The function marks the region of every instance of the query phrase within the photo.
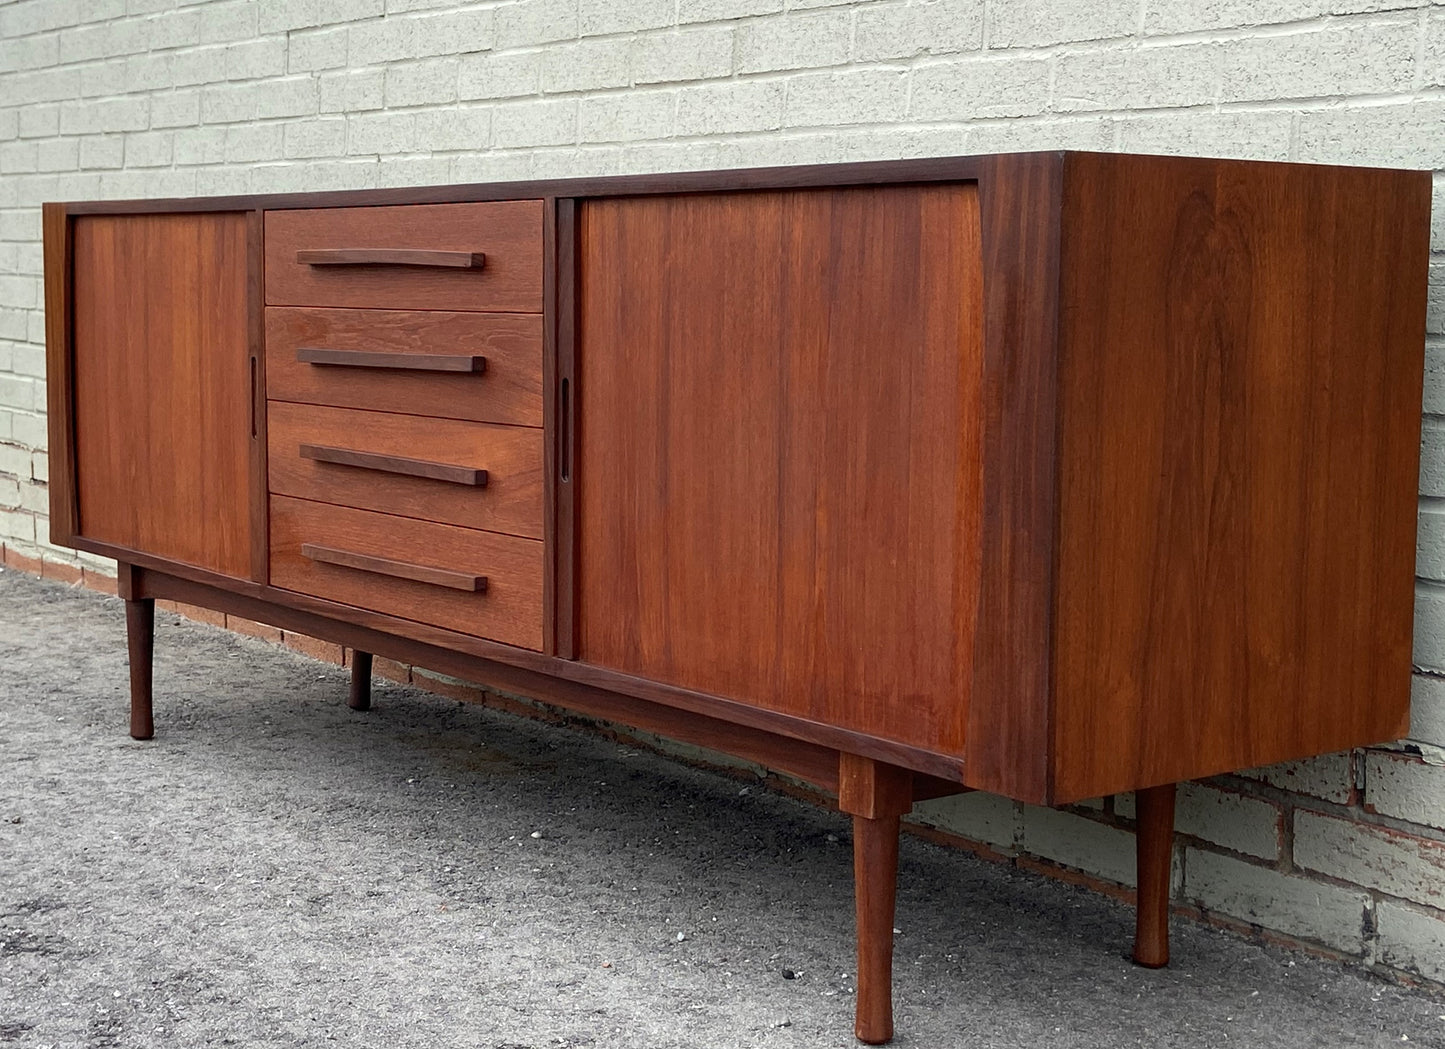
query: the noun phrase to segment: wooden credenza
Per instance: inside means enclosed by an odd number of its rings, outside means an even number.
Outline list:
[[[1407,729],[1430,182],[1426,173],[1156,157],[1043,153],[889,163],[325,194],[47,205],[44,209],[52,541],[116,558],[128,613],[133,736],[150,737],[153,599],[169,598],[232,612],[356,648],[352,706],[367,707],[371,652],[438,669],[746,757],[837,792],[856,829],[860,1039],[887,1041],[898,821],[916,799],[976,788],[1043,805],[1139,790],[1139,961],[1165,963],[1175,782],[1399,737]]]

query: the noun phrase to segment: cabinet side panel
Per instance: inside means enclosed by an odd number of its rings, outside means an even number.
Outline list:
[[[71,259],[72,242],[69,217],[63,204],[47,203],[43,207],[44,278],[47,376],[47,409],[49,464],[49,540],[56,545],[70,545],[77,530],[77,507],[75,485],[75,456],[72,408],[73,376],[72,366]]]
[[[973,185],[695,195],[591,201],[579,205],[578,656],[587,662],[949,754],[961,755],[969,701],[979,572],[981,308],[979,216]]]
[[[1056,616],[1056,798],[1061,802],[1396,738],[1407,725],[1429,191],[1428,176],[1404,173],[1157,158],[1073,156],[1066,183],[1061,351],[1060,547]]]
[[[247,219],[245,213],[79,216],[74,219],[74,403],[80,535],[242,578],[251,575],[251,384],[249,348]]]

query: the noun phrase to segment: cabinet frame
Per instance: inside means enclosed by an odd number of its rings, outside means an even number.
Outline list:
[[[454,186],[167,200],[45,204],[43,213],[50,446],[51,541],[119,561],[121,596],[128,601],[133,659],[133,725],[150,734],[149,611],[155,599],[179,600],[330,640],[358,651],[438,670],[757,762],[834,792],[855,822],[860,940],[859,1037],[877,1043],[892,1034],[885,987],[898,819],[917,800],[979,788],[1037,805],[1080,801],[1103,780],[1061,728],[1060,699],[1088,659],[1088,604],[1063,604],[1059,594],[1089,537],[1061,534],[1079,503],[1078,482],[1090,465],[1063,416],[1099,420],[1077,406],[1109,403],[1105,383],[1068,354],[1121,353],[1106,340],[1074,335],[1081,322],[1169,306],[1131,303],[1128,276],[1092,282],[1077,275],[1110,263],[1110,233],[1135,218],[1121,185],[1149,194],[1162,265],[1179,256],[1229,268],[1238,253],[1266,263],[1330,241],[1306,220],[1296,229],[1234,221],[1228,206],[1271,215],[1285,187],[1346,232],[1367,234],[1373,271],[1337,252],[1330,263],[1265,274],[1267,305],[1295,292],[1342,309],[1342,330],[1383,315],[1378,344],[1352,357],[1326,334],[1327,363],[1342,362],[1342,387],[1367,370],[1388,406],[1418,404],[1422,376],[1431,186],[1429,174],[1238,161],[1050,152],[871,163]],[[578,662],[578,516],[573,479],[578,463],[579,264],[577,202],[614,197],[931,184],[972,182],[978,193],[983,294],[981,573],[967,727],[959,752],[944,752]],[[544,513],[543,651],[534,652],[274,587],[268,579],[263,222],[265,211],[520,200],[542,200]],[[78,502],[74,386],[74,220],[82,216],[245,211],[248,231],[248,340],[251,389],[251,578],[236,578],[86,536]],[[1376,515],[1352,515],[1363,549],[1360,573],[1386,581],[1367,593],[1390,613],[1379,634],[1361,640],[1377,674],[1366,716],[1346,730],[1307,725],[1310,696],[1247,693],[1226,741],[1156,739],[1174,695],[1111,705],[1122,726],[1162,748],[1109,779],[1110,789],[1140,790],[1138,961],[1149,966],[1166,963],[1174,782],[1394,738],[1408,726],[1413,547],[1419,415],[1394,411],[1356,417],[1326,396],[1318,425],[1336,443],[1358,431],[1389,469],[1375,487],[1340,498],[1377,499]],[[1235,370],[1259,333],[1248,316],[1200,350],[1206,369]],[[1177,529],[1212,557],[1245,559],[1187,516]],[[1206,647],[1181,628],[1174,662],[1196,667]],[[1206,287],[1201,316],[1231,294],[1233,276]],[[1197,426],[1209,407],[1187,390],[1178,402]],[[1353,625],[1321,618],[1289,629],[1349,632]],[[1096,683],[1066,711],[1075,717],[1106,692]],[[1247,414],[1240,432],[1267,441],[1269,424]],[[1068,748],[1077,748],[1066,784],[1055,777]],[[366,682],[353,682],[353,706],[366,709]],[[1140,662],[1150,674],[1165,658],[1146,651]],[[1307,468],[1317,448],[1300,441]]]
[[[259,599],[337,621],[380,625],[369,612],[328,604],[267,586],[260,547],[265,543],[264,365],[259,232],[264,210],[530,199],[544,200],[544,422],[546,457],[546,645],[542,656],[448,632],[412,632],[412,636],[483,660],[611,690],[683,711],[706,712],[802,741],[828,745],[1034,803],[1064,803],[1052,784],[1054,643],[1059,480],[1056,475],[1061,292],[1066,186],[1080,191],[1079,171],[1098,171],[1101,164],[1136,165],[1204,165],[1222,177],[1262,170],[1350,171],[1293,165],[1048,152],[869,163],[472,185],[147,201],[103,201],[45,205],[47,323],[52,470],[50,489],[53,541],[211,586],[230,586]],[[578,199],[708,192],[949,182],[975,182],[980,196],[985,292],[984,564],[979,606],[989,610],[976,648],[975,693],[1008,699],[971,705],[964,754],[937,753],[575,662],[574,561],[578,527],[570,485],[560,470],[576,453],[576,209]],[[72,222],[77,215],[246,210],[252,222],[252,350],[258,385],[253,504],[257,541],[251,580],[237,581],[84,536],[77,531],[70,282]],[[1368,184],[1406,211],[1428,215],[1429,180],[1417,172],[1376,171]],[[1423,277],[1427,230],[1401,249],[1400,274]],[[1402,724],[1408,701],[1408,677],[1402,675],[1395,695],[1382,698]],[[1424,279],[1409,290],[1418,300],[1423,333]],[[562,411],[564,383],[571,403]]]

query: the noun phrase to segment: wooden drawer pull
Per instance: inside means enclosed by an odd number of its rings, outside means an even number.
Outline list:
[[[485,254],[479,252],[409,249],[368,248],[364,249],[321,249],[299,250],[295,253],[297,263],[313,266],[348,265],[379,265],[469,269],[482,269],[485,262]]]
[[[406,579],[471,592],[485,592],[487,588],[487,577],[352,552],[310,543],[302,543],[301,555],[314,561],[392,577]]]
[[[303,444],[298,447],[300,456],[311,460],[480,487],[486,486],[489,472],[483,469],[328,446]]]
[[[411,354],[327,349],[315,347],[299,347],[296,352],[297,362],[318,365],[356,367],[398,370],[433,371],[468,373],[483,373],[486,368],[486,356],[476,355]]]

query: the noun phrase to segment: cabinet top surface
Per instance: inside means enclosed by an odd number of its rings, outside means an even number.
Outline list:
[[[980,179],[1039,169],[1061,169],[1071,156],[1090,155],[1085,151],[1040,151],[1033,152],[806,165],[652,173],[504,182],[178,198],[76,201],[59,204],[71,214],[176,211],[217,211],[414,204],[551,197],[598,197],[715,191],[734,191]],[[1185,164],[1205,162],[1223,167],[1257,167],[1306,169],[1338,166],[1284,162],[1120,153],[1108,155],[1146,162]]]

